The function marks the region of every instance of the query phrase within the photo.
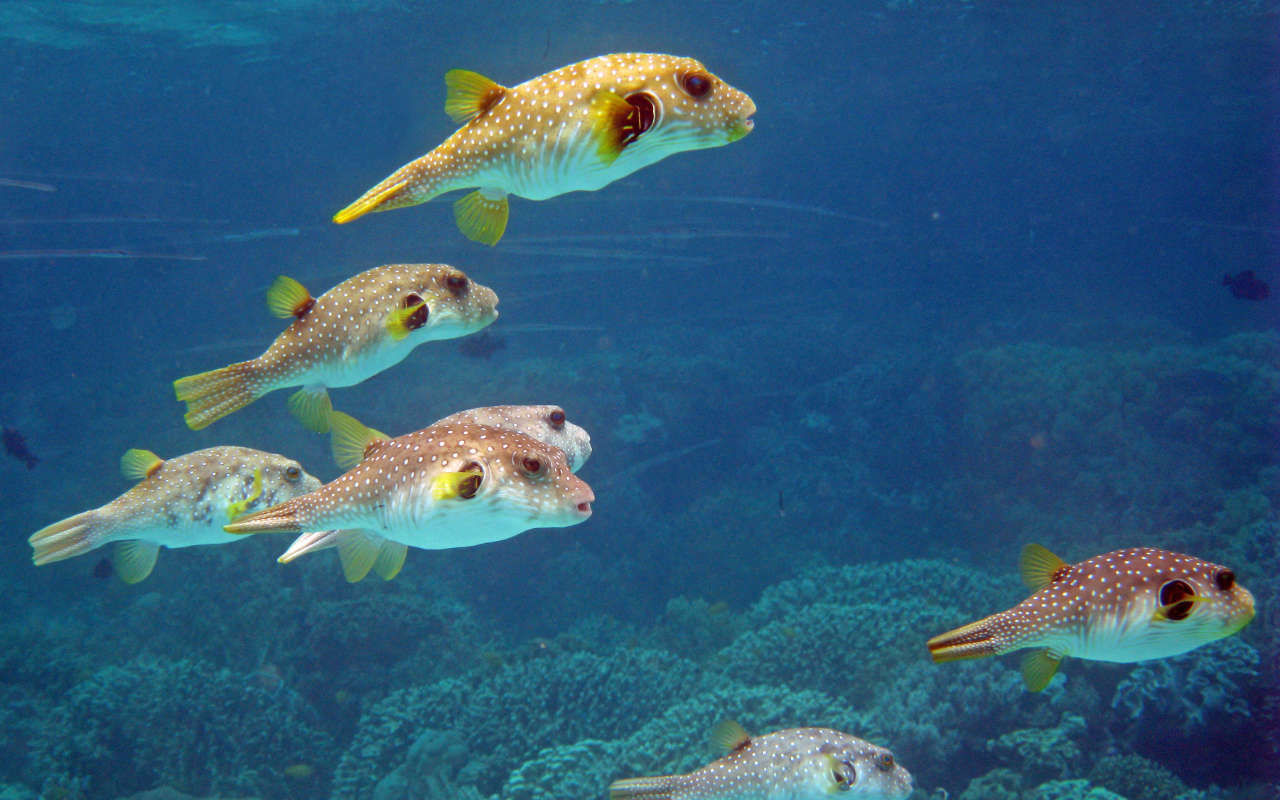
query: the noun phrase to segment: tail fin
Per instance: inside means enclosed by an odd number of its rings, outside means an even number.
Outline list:
[[[680,788],[682,776],[676,775],[664,776],[633,778],[619,780],[612,783],[609,788],[609,794],[610,800],[671,800],[676,790]]]
[[[372,212],[389,210],[424,202],[426,198],[414,199],[410,188],[411,181],[409,176],[400,174],[405,168],[401,168],[365,193],[357,200],[335,214],[332,220],[338,224],[344,224]]]
[[[1001,638],[994,622],[1000,615],[996,614],[933,637],[927,641],[927,646],[934,662],[940,663],[958,660],[979,658],[998,654]]]
[[[33,549],[33,563],[38,566],[74,557],[88,552],[105,543],[105,530],[96,518],[97,510],[90,510],[57,522],[42,529],[29,537],[28,541]]]
[[[339,534],[344,532],[340,530],[324,530],[304,533],[292,542],[286,551],[277,558],[278,563],[288,563],[305,554],[337,546]]]
[[[301,501],[307,499],[306,494],[254,513],[243,516],[224,526],[223,531],[234,534],[281,533],[302,533],[304,529],[299,517],[300,513],[306,506]]]
[[[187,402],[188,410],[184,417],[188,426],[194,430],[202,429],[221,418],[252,403],[260,394],[256,391],[257,373],[255,361],[244,361],[215,370],[181,378],[173,382],[177,400]]]

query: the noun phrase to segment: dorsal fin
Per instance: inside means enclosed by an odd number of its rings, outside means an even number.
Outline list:
[[[141,480],[153,474],[165,462],[154,453],[148,450],[134,448],[126,451],[121,458],[121,470],[125,478],[132,480]]]
[[[344,469],[350,469],[364,459],[372,447],[389,439],[387,435],[364,425],[351,416],[339,411],[332,411],[329,416],[331,436],[331,446],[334,459],[338,466]]]
[[[269,309],[274,316],[281,318],[295,317],[300,319],[308,313],[315,304],[315,300],[304,286],[294,279],[280,274],[267,291],[267,304]]]
[[[1023,548],[1020,559],[1020,568],[1022,579],[1027,586],[1034,592],[1039,591],[1049,585],[1063,568],[1068,566],[1062,559],[1041,545],[1034,543],[1029,543]]]
[[[446,72],[445,77],[447,92],[445,111],[455,123],[463,124],[486,112],[505,96],[507,89],[487,77],[473,71],[454,69]]]
[[[747,731],[737,722],[731,719],[726,719],[717,725],[711,732],[711,740],[713,744],[727,752],[736,751],[750,744],[750,737]]]

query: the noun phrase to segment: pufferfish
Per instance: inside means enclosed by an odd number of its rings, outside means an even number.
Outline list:
[[[120,460],[124,476],[141,482],[111,502],[45,527],[29,537],[34,563],[38,566],[81,555],[114,541],[113,565],[117,574],[128,583],[136,583],[147,577],[154,567],[160,546],[172,548],[227,543],[241,538],[224,532],[223,525],[252,510],[265,508],[314,490],[321,485],[319,480],[302,469],[298,462],[277,454],[236,446],[218,446],[165,460],[146,450],[129,449]]]
[[[475,408],[455,413],[436,422],[431,427],[454,424],[473,423],[520,433],[559,449],[565,454],[570,470],[576,473],[591,454],[590,436],[584,429],[568,420],[564,409],[555,405],[504,405]],[[278,559],[279,563],[288,563],[305,554],[337,546],[344,575],[349,582],[359,582],[372,570],[385,580],[393,579],[402,568],[407,554],[407,546],[364,529],[343,529],[305,533],[298,537]],[[335,411],[331,418],[332,449],[340,467],[351,468],[391,439],[390,437],[364,425],[349,415]]]
[[[508,88],[472,71],[452,70],[445,74],[447,93],[445,112],[463,127],[430,152],[402,166],[332,218],[341,225],[367,213],[417,205],[452,190],[476,187],[454,204],[455,221],[464,235],[475,241],[494,246],[503,235],[508,221],[508,194],[539,201],[577,190],[593,191],[675,153],[724,145],[745,137],[752,129],[756,108],[750,97],[720,80],[695,59],[650,53],[623,53],[602,56],[571,64]]]
[[[1094,660],[1127,663],[1173,656],[1236,633],[1251,621],[1255,613],[1253,595],[1237,582],[1232,569],[1192,556],[1146,547],[1117,550],[1069,565],[1039,544],[1026,545],[1021,558],[1022,579],[1035,593],[1013,608],[931,638],[926,644],[935,663],[997,655],[1025,648],[1035,648],[1023,658],[1022,673],[1027,689],[1038,692],[1050,682],[1064,656]]]
[[[376,447],[348,472],[310,493],[236,520],[223,529],[236,534],[281,532],[307,533],[330,529],[364,529],[393,542],[426,549],[466,547],[510,538],[531,528],[572,526],[589,519],[594,495],[589,486],[570,471],[564,452],[520,433],[468,423],[438,425],[391,439]]]
[[[825,800],[836,795],[863,800],[901,800],[912,792],[912,778],[909,772],[897,764],[891,751],[840,731],[823,728],[786,729],[753,738],[732,720],[719,725],[712,738],[730,751],[726,756],[688,774],[622,779],[609,786],[610,800]]]
[[[352,386],[404,360],[415,347],[425,342],[460,337],[482,329],[497,319],[497,295],[489,288],[475,282],[459,269],[445,264],[391,264],[368,269],[340,283],[314,299],[299,282],[280,275],[267,294],[268,306],[277,317],[295,319],[259,357],[215,370],[178,379],[174,384],[177,399],[187,403],[186,423],[193,429],[201,429],[278,388],[302,386],[289,400],[289,409],[307,428],[324,434],[332,406],[325,387]]]

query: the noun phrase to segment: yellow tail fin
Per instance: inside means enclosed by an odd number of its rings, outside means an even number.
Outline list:
[[[32,559],[36,567],[84,554],[94,549],[104,542],[102,526],[98,524],[96,510],[84,512],[52,524],[31,535],[28,540],[33,549]]]
[[[303,506],[298,502],[308,497],[304,495],[266,509],[243,516],[227,525],[223,526],[223,530],[233,534],[282,533],[302,533],[303,527],[297,516]]]
[[[406,205],[411,205],[422,201],[408,202],[392,202],[400,199],[400,193],[409,183],[408,178],[402,178],[397,180],[383,183],[371,189],[354,202],[334,215],[333,222],[343,224],[354,220],[370,212],[388,210]]]
[[[609,788],[609,794],[610,800],[670,800],[680,786],[681,776],[667,776],[645,777],[624,779],[613,782]]]
[[[177,400],[187,402],[187,411],[183,419],[192,430],[199,430],[253,402],[259,396],[257,372],[253,360],[230,365],[220,369],[181,378],[173,382]]]
[[[927,647],[934,662],[941,663],[958,660],[981,658],[997,654],[997,642],[995,627],[991,624],[994,617],[988,617],[933,637],[927,641]]]

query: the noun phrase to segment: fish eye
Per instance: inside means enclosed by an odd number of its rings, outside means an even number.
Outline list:
[[[531,475],[535,475],[540,474],[543,469],[543,464],[541,460],[532,456],[527,456],[522,459],[521,465],[526,472]]]
[[[1166,618],[1172,621],[1180,621],[1186,619],[1194,608],[1194,602],[1187,599],[1193,597],[1195,593],[1192,587],[1184,581],[1175,579],[1167,582],[1161,586],[1159,593],[1160,606],[1165,609],[1163,613]]]
[[[550,422],[554,428],[560,428],[564,425],[566,418],[565,411],[558,409],[551,411],[549,418]]]
[[[299,466],[295,465],[290,465],[285,469],[284,474],[287,481],[292,482],[296,482],[301,476],[301,470]]]
[[[416,330],[424,326],[427,322],[429,315],[429,309],[423,298],[418,293],[410,293],[403,298],[401,307],[406,309],[417,306],[416,310],[404,321],[405,327],[409,330]]]
[[[445,278],[445,285],[454,295],[459,295],[466,290],[468,284],[468,280],[466,276],[459,272],[453,272]]]
[[[712,85],[710,78],[706,75],[698,72],[692,72],[681,75],[680,84],[683,90],[692,97],[696,99],[700,99],[706,96],[711,91]]]
[[[1214,576],[1215,584],[1219,590],[1226,591],[1230,590],[1234,586],[1235,578],[1233,571],[1229,569],[1221,569],[1216,572]]]
[[[882,771],[890,771],[894,765],[894,756],[890,753],[882,753],[876,758],[875,763],[876,767]]]

